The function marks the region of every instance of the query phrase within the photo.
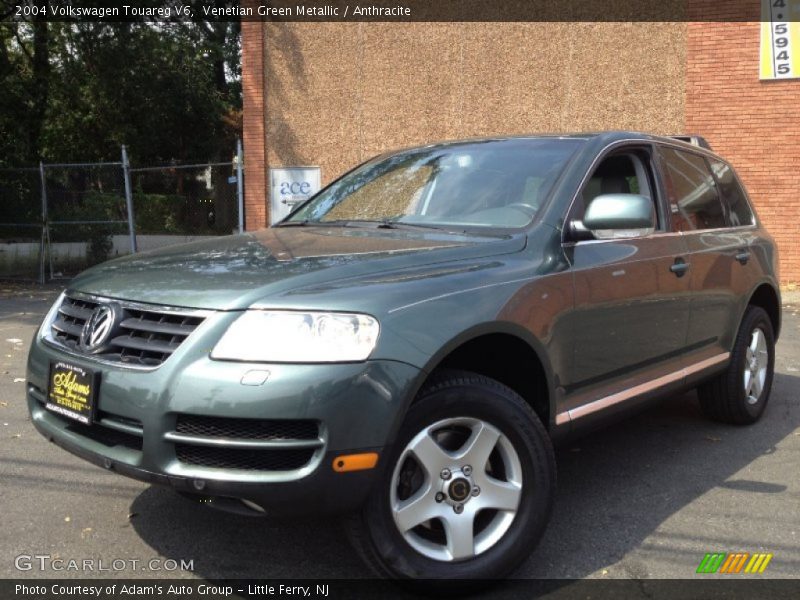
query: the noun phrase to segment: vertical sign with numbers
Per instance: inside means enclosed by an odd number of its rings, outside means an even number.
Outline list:
[[[761,29],[760,74],[761,80],[800,78],[800,0],[762,0]]]

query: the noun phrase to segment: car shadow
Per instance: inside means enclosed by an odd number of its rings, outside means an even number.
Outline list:
[[[733,426],[708,421],[702,413],[695,392],[677,396],[625,420],[590,434],[559,450],[557,456],[559,480],[556,505],[551,523],[537,551],[520,571],[527,578],[581,578],[615,564],[650,536],[651,555],[656,554],[672,562],[680,562],[690,546],[714,548],[729,539],[743,543],[735,518],[730,520],[725,541],[716,539],[706,531],[694,530],[687,533],[685,524],[676,530],[659,531],[661,525],[676,513],[704,495],[718,488],[735,491],[743,506],[755,505],[763,494],[777,494],[787,490],[786,486],[757,480],[757,475],[742,476],[739,472],[761,457],[775,453],[780,442],[800,429],[800,411],[793,400],[800,389],[800,378],[776,373],[769,405],[762,419],[753,426]],[[616,576],[636,578],[651,576],[648,564],[628,565]],[[695,563],[689,570],[659,576],[686,577],[694,573]],[[720,507],[719,517],[723,517],[730,509]]]
[[[710,422],[701,415],[695,392],[673,397],[634,416],[579,439],[557,450],[559,484],[553,517],[540,545],[516,573],[516,577],[550,579],[586,577],[614,564],[656,532],[667,519],[715,487],[755,496],[782,493],[786,486],[736,477],[737,473],[761,456],[774,453],[780,441],[800,428],[800,412],[793,401],[800,387],[800,378],[776,372],[770,404],[762,421],[750,427],[735,427]],[[373,576],[350,548],[336,519],[280,520],[251,518],[214,511],[181,498],[169,490],[151,487],[134,499],[131,510],[137,517],[131,521],[140,538],[161,555],[169,558],[194,560],[194,575],[205,578],[288,578],[355,579]],[[686,540],[659,540],[659,552],[677,553]],[[635,578],[650,576],[646,569],[641,572],[623,572],[616,576]],[[731,537],[735,537],[736,523],[731,522]]]

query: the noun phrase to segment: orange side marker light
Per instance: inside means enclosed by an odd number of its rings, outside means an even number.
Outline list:
[[[337,472],[347,472],[371,469],[376,466],[378,459],[378,453],[372,452],[367,453],[362,453],[358,454],[344,455],[337,457],[333,460],[333,469]]]

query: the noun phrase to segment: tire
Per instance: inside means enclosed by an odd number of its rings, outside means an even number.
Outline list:
[[[380,576],[396,579],[492,579],[505,577],[528,556],[543,534],[551,512],[555,488],[556,470],[552,446],[547,432],[528,404],[514,391],[492,379],[465,371],[446,371],[425,386],[407,413],[377,484],[360,513],[352,516],[348,523],[348,535],[359,554]],[[448,581],[446,587],[451,592],[458,582]],[[413,524],[429,515],[435,515],[417,526]]]
[[[766,312],[760,307],[748,306],[743,318],[736,338],[729,365],[726,371],[698,387],[698,395],[703,412],[711,419],[730,424],[745,425],[754,423],[759,420],[765,409],[770,395],[774,369],[774,334],[771,322]]]

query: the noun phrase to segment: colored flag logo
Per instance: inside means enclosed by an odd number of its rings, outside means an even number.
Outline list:
[[[745,552],[737,553],[706,553],[696,571],[698,573],[705,574],[722,573],[720,574],[758,573],[762,573],[766,570],[767,566],[773,557],[772,553],[756,553],[752,554]]]

